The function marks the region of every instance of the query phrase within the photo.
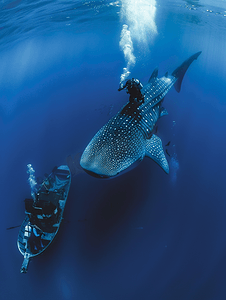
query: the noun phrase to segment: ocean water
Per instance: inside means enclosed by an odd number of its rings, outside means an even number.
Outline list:
[[[1,208],[0,299],[114,300],[226,300],[226,186],[225,181],[226,117],[226,0],[171,0],[71,1],[1,0],[0,5],[0,166]],[[159,77],[171,72],[190,56],[199,51],[203,51],[197,61],[193,62],[186,74],[179,94],[172,88],[165,98],[164,106],[170,114],[159,120],[157,134],[162,140],[170,168],[170,174],[166,175],[157,164],[146,158],[136,169],[111,180],[96,179],[83,172],[79,166],[80,155],[92,137],[128,100],[128,96],[124,91],[118,92],[120,80],[131,77],[138,78],[145,85],[155,67],[159,66]],[[39,181],[55,167],[68,162],[73,172],[72,182],[62,225],[55,241],[43,254],[31,261],[27,274],[19,274],[23,258],[16,247],[19,228],[5,230],[9,227],[20,225],[25,217],[23,200],[31,195],[26,165],[31,164]]]

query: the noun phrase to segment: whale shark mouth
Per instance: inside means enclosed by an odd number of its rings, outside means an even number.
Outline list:
[[[94,172],[83,168],[84,171],[88,174],[96,178],[108,179],[112,177],[113,176],[102,175],[104,174],[98,174]]]
[[[82,168],[86,173],[96,178],[105,179],[111,179],[119,176],[120,175],[124,174],[130,171],[136,167],[136,166],[140,164],[140,163],[143,159],[143,157],[142,157],[139,159],[134,163],[127,168],[123,170],[118,172],[115,174],[109,175],[103,174],[99,174],[93,171],[87,169],[83,167]]]

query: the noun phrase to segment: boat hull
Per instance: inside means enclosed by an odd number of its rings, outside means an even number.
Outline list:
[[[34,257],[39,255],[44,252],[54,239],[60,227],[70,187],[71,181],[71,174],[67,165],[63,165],[57,168],[54,168],[53,172],[44,180],[37,192],[35,201],[32,199],[25,199],[25,211],[26,215],[19,232],[17,243],[20,253],[25,257],[21,268],[21,273],[26,273],[28,268],[29,260]]]

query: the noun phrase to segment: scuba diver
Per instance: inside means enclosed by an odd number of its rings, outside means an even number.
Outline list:
[[[141,104],[144,103],[144,97],[141,92],[141,90],[143,87],[143,86],[138,79],[135,79],[133,78],[126,81],[125,84],[121,83],[120,82],[120,86],[118,90],[119,91],[120,91],[126,88],[127,88],[127,93],[131,95],[130,96],[129,101],[133,103],[136,102]]]

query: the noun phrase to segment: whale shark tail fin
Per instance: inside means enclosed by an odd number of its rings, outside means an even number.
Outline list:
[[[194,60],[196,60],[202,52],[201,50],[200,52],[198,52],[193,55],[182,63],[178,68],[173,71],[172,76],[178,78],[174,85],[175,88],[178,93],[180,92],[181,88],[182,81],[185,74],[188,68]]]

